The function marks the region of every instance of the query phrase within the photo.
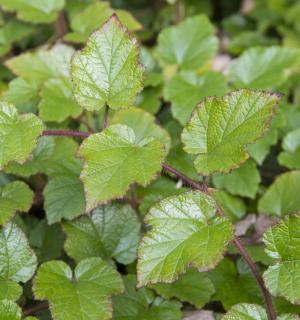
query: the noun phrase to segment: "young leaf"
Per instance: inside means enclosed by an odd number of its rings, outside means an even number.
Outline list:
[[[33,275],[37,265],[37,260],[35,255],[29,246],[26,238],[22,231],[14,224],[10,223],[1,228],[0,235],[0,299],[6,299],[17,300],[22,292],[22,287],[17,283],[20,282],[26,283]]]
[[[101,204],[124,195],[131,184],[136,182],[145,186],[151,182],[151,181],[160,170],[161,166],[161,162],[165,154],[163,147],[159,141],[153,138],[147,138],[137,143],[134,131],[125,125],[112,125],[98,134],[93,134],[83,142],[79,150],[79,155],[86,161],[81,176],[86,194],[87,210],[89,211]]]
[[[259,201],[258,205],[258,209],[260,213],[265,213],[274,215],[278,216],[282,216],[299,211],[300,205],[300,199],[298,195],[298,191],[300,187],[300,171],[292,171],[283,174],[277,177],[275,181],[269,188]]]
[[[33,199],[34,195],[28,185],[21,181],[15,181],[0,187],[0,224],[4,224],[13,217],[16,211],[26,212],[30,209]]]
[[[37,1],[25,0],[0,0],[0,4],[5,11],[13,12],[17,11],[17,17],[22,20],[31,22],[32,23],[49,23],[55,21],[57,17],[59,11],[63,8],[65,4],[65,0],[41,0]]]
[[[71,16],[70,26],[71,25],[72,32],[66,34],[63,38],[67,41],[71,41],[77,43],[81,43],[86,41],[91,33],[102,25],[109,17],[115,13],[117,14],[121,22],[131,31],[141,30],[142,26],[129,12],[122,10],[113,10],[110,6],[109,2],[94,2],[87,6],[81,11]]]
[[[266,246],[266,253],[276,261],[274,265],[269,267],[267,271],[264,272],[264,277],[267,287],[273,295],[283,297],[293,303],[298,304],[300,303],[300,285],[299,281],[300,267],[300,245],[298,240],[300,236],[300,215],[298,214],[293,216],[288,216],[282,221],[268,230],[264,235],[263,240]]]
[[[76,118],[82,111],[82,109],[73,98],[72,87],[71,81],[67,78],[61,78],[56,79],[52,78],[45,82],[40,94],[41,96],[41,100],[39,104],[39,114],[40,118],[44,121],[52,121],[61,122],[70,117]]]
[[[253,304],[243,303],[245,304],[238,304],[232,307],[230,311],[221,319],[225,320],[268,320],[268,317],[266,311],[261,306]]]
[[[34,292],[37,299],[43,300],[47,299],[50,304],[51,313],[54,320],[72,320],[85,319],[87,315],[90,320],[107,319],[111,319],[111,295],[121,293],[123,288],[122,279],[114,268],[99,258],[89,258],[82,261],[78,264],[73,273],[69,266],[63,261],[56,261],[46,262],[41,265],[34,280]]]
[[[140,224],[134,210],[129,205],[111,204],[95,209],[91,215],[81,217],[76,220],[64,223],[64,230],[67,236],[67,240],[65,244],[65,249],[68,255],[78,262],[86,258],[99,256],[104,259],[110,257],[115,259],[122,264],[128,264],[133,262],[136,257],[136,250],[140,232]]]
[[[0,102],[0,170],[11,161],[15,161],[23,164],[35,147],[37,142],[37,138],[41,135],[44,127],[41,121],[33,114],[19,115],[16,108],[13,105],[6,102]]]
[[[21,309],[17,304],[12,301],[8,300],[4,299],[6,300],[0,300],[0,319],[3,320],[21,320]],[[27,318],[26,318],[27,320],[29,319]]]
[[[243,164],[240,168],[236,169],[231,172],[227,174],[218,173],[213,175],[213,183],[215,187],[221,189],[221,188],[225,189],[232,194],[237,195],[248,197],[254,199],[260,182],[261,180],[260,175],[257,169],[256,164],[253,160],[250,159]]]
[[[151,286],[156,292],[166,299],[171,299],[173,296],[184,302],[188,302],[195,305],[197,308],[201,309],[205,304],[209,302],[212,295],[215,291],[213,284],[207,275],[198,271],[194,269],[189,269],[187,273],[181,276],[178,280],[171,284],[156,284]]]
[[[165,146],[166,150],[170,149],[171,140],[168,132],[157,124],[154,116],[140,109],[136,108],[131,108],[126,110],[122,110],[115,113],[112,120],[112,124],[123,124],[133,129],[136,137],[136,141],[139,142],[148,137],[153,137],[158,139]]]
[[[174,117],[183,125],[185,125],[189,119],[193,110],[198,103],[208,96],[223,96],[227,90],[227,85],[225,76],[223,74],[215,72],[208,72],[199,76],[192,72],[184,71],[174,76],[166,85],[164,89],[164,99],[172,103],[171,111]],[[210,86],[212,82],[214,85]]]
[[[174,26],[166,28],[159,34],[158,39],[157,54],[164,65],[177,65],[182,69],[187,69],[192,70],[200,68],[212,58],[218,49],[218,39],[213,35],[214,31],[213,27],[207,17],[203,15],[200,15],[192,17],[186,19],[177,26]]]
[[[113,297],[113,320],[134,320],[138,319],[149,320],[178,320],[182,319],[180,310],[181,306],[180,302],[164,300],[160,298],[156,298],[151,290],[147,288],[136,289],[136,279],[134,275],[128,275],[124,277],[125,293]]]
[[[131,37],[126,28],[121,23],[116,15],[113,15],[104,25],[90,36],[84,49],[76,53],[72,60],[72,76],[75,86],[74,93],[79,104],[88,110],[99,110],[106,104],[113,109],[121,109],[133,106],[136,95],[141,91],[144,71],[138,60],[139,52],[136,39]]]
[[[237,61],[237,62],[232,65],[230,71],[230,78],[236,88],[246,88],[262,90],[266,90],[271,89],[281,84],[286,78],[286,72],[294,66],[299,60],[299,51],[292,48],[271,47],[267,48],[252,48],[245,51]]]
[[[232,225],[227,218],[216,216],[216,203],[212,198],[200,192],[194,191],[167,198],[163,200],[150,209],[150,210],[144,221],[152,227],[140,243],[138,251],[138,278],[139,286],[143,286],[150,283],[165,282],[169,283],[175,281],[179,275],[185,272],[189,266],[193,266],[201,271],[213,268],[222,258],[228,242],[232,239],[233,233]]]
[[[244,89],[230,93],[221,98],[212,97],[205,100],[196,108],[191,119],[184,129],[182,135],[182,140],[185,145],[185,151],[189,153],[198,155],[194,163],[198,172],[207,175],[217,171],[226,172],[237,167],[248,158],[246,145],[252,143],[260,137],[266,130],[269,124],[279,99],[280,98],[275,94],[248,90]]]

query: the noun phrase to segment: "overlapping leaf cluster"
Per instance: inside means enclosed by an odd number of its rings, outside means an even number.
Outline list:
[[[300,185],[300,106],[299,102],[300,28],[297,18],[300,8],[298,1],[261,0],[249,7],[243,1],[240,8],[222,1],[220,6],[211,1],[133,1],[129,6],[128,1],[0,0],[0,54],[2,58],[0,87],[0,320],[20,320],[131,319],[162,320],[190,319],[205,311],[212,319],[265,320],[270,316],[270,303],[265,307],[264,296],[247,263],[233,245],[238,235],[261,274],[266,287],[272,296],[274,308],[280,320],[299,319],[300,289],[299,239],[300,235],[300,203],[298,192]]]

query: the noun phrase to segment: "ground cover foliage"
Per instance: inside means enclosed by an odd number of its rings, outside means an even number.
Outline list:
[[[296,0],[200,0],[114,0],[109,2],[94,0],[0,0],[0,320],[109,320],[219,320],[296,320],[300,314],[300,61],[300,3]]]

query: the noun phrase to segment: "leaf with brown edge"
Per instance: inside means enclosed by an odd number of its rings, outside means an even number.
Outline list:
[[[222,258],[228,243],[233,239],[233,226],[227,218],[216,216],[216,203],[210,196],[198,191],[192,191],[169,197],[161,201],[151,208],[145,219],[146,224],[148,224],[152,227],[151,231],[147,233],[140,243],[138,251],[138,263],[137,267],[138,279],[138,286],[143,286],[152,283],[164,282],[169,283],[173,282],[178,278],[180,274],[185,273],[188,267],[192,266],[201,271],[212,269]]]
[[[191,119],[185,127],[182,133],[182,140],[185,146],[184,150],[188,153],[197,155],[194,163],[197,171],[205,175],[209,175],[215,172],[226,172],[238,167],[249,157],[246,148],[247,145],[254,142],[266,132],[280,98],[278,94],[242,89],[242,90],[234,91],[221,98],[211,97],[207,98],[201,103],[195,109]]]
[[[150,137],[138,141],[133,130],[127,126],[118,124],[109,127],[97,134],[93,134],[84,141],[79,150],[79,156],[83,158],[85,162],[80,178],[83,182],[86,199],[87,211],[94,209],[99,205],[106,203],[111,200],[122,197],[126,192],[132,183],[137,183],[145,186],[151,182],[160,170],[165,153],[163,146],[157,139]]]
[[[88,39],[86,47],[74,54],[71,65],[72,78],[75,86],[74,93],[78,103],[88,110],[100,110],[106,104],[114,110],[127,108],[133,106],[137,94],[141,91],[144,75],[144,69],[139,63],[139,53],[137,40],[131,36],[126,27],[121,23],[116,15],[112,15],[104,25],[93,33]]]

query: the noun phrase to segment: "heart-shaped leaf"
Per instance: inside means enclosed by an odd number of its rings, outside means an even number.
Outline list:
[[[67,236],[67,240],[65,244],[65,249],[68,255],[77,261],[90,257],[100,256],[102,259],[111,257],[116,259],[119,263],[127,264],[132,263],[136,257],[136,250],[140,232],[140,225],[136,213],[129,205],[111,204],[95,209],[91,215],[82,217],[64,224],[64,230]]]
[[[96,320],[101,319],[106,320],[111,319],[111,295],[121,293],[123,289],[122,279],[115,269],[110,265],[98,258],[88,258],[80,262],[76,267],[73,273],[71,269],[64,261],[54,261],[46,262],[40,267],[34,280],[34,292],[37,299],[43,300],[47,299],[51,306],[51,313],[54,320],[72,320],[85,319],[87,315],[89,320]]]

